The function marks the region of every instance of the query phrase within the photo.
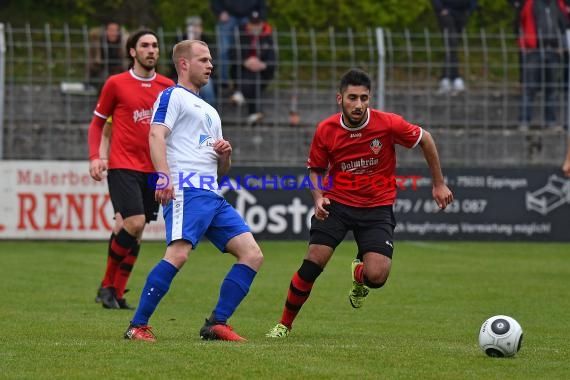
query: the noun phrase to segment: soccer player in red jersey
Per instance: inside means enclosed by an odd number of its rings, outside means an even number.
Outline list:
[[[430,171],[433,183],[432,195],[441,210],[453,201],[452,193],[445,183],[434,141],[429,132],[404,120],[401,116],[369,108],[371,80],[363,70],[351,69],[341,78],[339,92],[335,98],[342,111],[322,121],[317,127],[312,141],[307,164],[310,174],[315,213],[312,218],[308,251],[299,269],[292,277],[280,322],[267,333],[267,337],[280,338],[287,336],[298,313],[308,298],[316,280],[349,230],[353,231],[359,252],[351,267],[353,284],[348,296],[353,308],[361,308],[370,288],[381,288],[389,277],[393,249],[393,234],[396,223],[392,207],[396,197],[396,186],[379,186],[374,182],[378,178],[389,179],[395,176],[396,157],[395,144],[410,148],[420,145]],[[347,176],[352,176],[359,182],[356,191],[346,186],[335,186],[335,177],[340,177],[341,173],[345,181]],[[332,181],[326,187],[322,186],[324,175]],[[361,181],[367,176],[371,181]]]
[[[155,33],[149,30],[142,30],[130,35],[126,45],[126,50],[131,62],[128,71],[109,77],[101,91],[88,132],[90,174],[93,179],[100,181],[105,177],[106,173],[111,201],[117,217],[109,242],[106,270],[95,300],[100,301],[105,308],[114,309],[133,309],[124,299],[125,288],[139,252],[142,235],[146,223],[156,219],[159,205],[154,199],[154,188],[148,184],[149,178],[155,170],[150,157],[148,138],[153,105],[159,93],[175,83],[170,79],[155,72],[159,56],[158,38]],[[108,159],[100,155],[105,122],[112,115],[112,129]]]

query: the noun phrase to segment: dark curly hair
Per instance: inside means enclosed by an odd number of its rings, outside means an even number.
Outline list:
[[[348,86],[363,86],[370,90],[371,90],[371,80],[369,75],[364,71],[360,69],[355,68],[348,71],[341,77],[339,90],[341,94],[345,91]]]
[[[130,35],[126,43],[126,55],[129,60],[129,68],[132,68],[134,65],[134,58],[130,54],[130,50],[131,48],[135,49],[138,42],[141,37],[149,34],[154,36],[158,40],[158,36],[154,31],[147,29],[142,29],[137,31]]]

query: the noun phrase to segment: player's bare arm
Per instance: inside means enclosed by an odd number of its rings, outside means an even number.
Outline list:
[[[441,168],[437,149],[435,143],[430,133],[424,130],[419,144],[422,149],[424,156],[430,170],[433,186],[432,195],[438,206],[443,209],[453,201],[453,195],[452,193],[445,183]]]
[[[100,155],[101,143],[106,119],[94,115],[90,124],[88,131],[89,157],[89,173],[92,178],[97,181],[101,181],[104,177],[104,173],[107,169],[107,165],[106,160],[102,160]]]
[[[319,184],[324,183],[323,178],[325,173],[324,170],[320,170],[310,169],[309,178],[312,184],[311,193],[314,201],[315,213],[315,217],[320,220],[323,220],[328,217],[329,213],[326,207],[330,204],[330,200],[324,196]]]
[[[165,174],[168,178],[172,178],[171,175],[166,156],[166,138],[170,132],[168,128],[161,124],[152,124],[150,128],[149,139],[150,153],[153,164],[156,171]],[[173,199],[175,199],[174,189],[172,180],[169,180],[167,186],[163,189],[155,189],[155,200],[163,205],[163,206],[167,204]]]
[[[111,138],[112,128],[112,124],[108,119],[105,123],[102,133],[102,138],[99,147],[99,159],[102,160],[105,166],[100,176],[105,176],[108,168],[108,164],[110,144]]]
[[[103,128],[101,141],[99,147],[99,158],[102,160],[108,160],[109,154],[108,156],[110,146],[110,142],[112,130],[112,123],[107,120]]]
[[[566,158],[563,164],[562,169],[564,173],[567,177],[570,177],[570,139],[569,137],[568,142]]]
[[[228,173],[231,167],[231,157],[232,149],[231,145],[229,141],[223,139],[219,139],[214,142],[213,147],[214,151],[218,154],[219,159],[218,160],[218,176],[224,175]]]

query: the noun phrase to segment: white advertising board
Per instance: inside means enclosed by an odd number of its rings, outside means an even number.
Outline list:
[[[96,182],[90,176],[88,170],[88,162],[46,161],[0,161],[0,174],[2,179],[0,183],[0,239],[10,239],[107,240],[113,224],[113,209],[109,196],[106,181]],[[164,222],[160,211],[158,220],[147,225],[144,235],[145,240],[164,240]]]

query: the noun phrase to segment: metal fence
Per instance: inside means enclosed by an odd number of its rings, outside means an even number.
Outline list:
[[[429,130],[435,137],[445,166],[483,166],[558,165],[564,154],[566,133],[561,128],[546,128],[542,115],[546,99],[540,91],[534,103],[535,117],[528,130],[520,130],[519,113],[521,104],[520,57],[515,35],[503,32],[491,35],[482,30],[478,33],[462,35],[459,51],[460,68],[467,87],[462,93],[437,93],[437,87],[447,49],[439,32],[426,30],[422,33],[371,28],[361,31],[329,29],[324,31],[308,30],[273,30],[278,60],[276,74],[260,100],[265,117],[260,125],[246,126],[247,110],[231,103],[229,90],[216,83],[218,109],[222,118],[225,134],[234,144],[234,162],[239,165],[303,165],[316,122],[337,111],[335,96],[340,76],[350,67],[362,67],[370,73],[374,81],[372,105],[399,114]],[[29,25],[19,28],[7,24],[0,26],[0,98],[1,156],[5,159],[45,159],[82,160],[87,158],[87,129],[97,98],[96,94],[84,85],[89,62],[89,28],[52,28],[49,24],[39,28]],[[554,105],[559,126],[567,125],[568,64],[563,61],[554,68],[557,75]],[[161,50],[160,73],[168,69],[170,51],[180,32],[157,29]],[[424,160],[420,152],[401,150],[399,165],[414,165]],[[299,125],[290,126],[290,112],[296,112],[300,119]],[[206,35],[215,42],[215,34]]]

